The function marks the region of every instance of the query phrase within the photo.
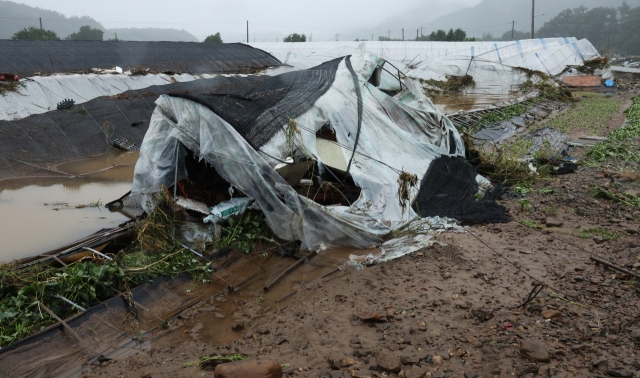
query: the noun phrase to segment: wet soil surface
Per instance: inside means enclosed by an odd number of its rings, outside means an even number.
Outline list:
[[[638,328],[639,286],[628,277],[596,264],[588,258],[595,254],[611,259],[621,266],[637,269],[639,260],[638,219],[627,219],[625,211],[604,200],[577,199],[583,190],[580,184],[596,180],[597,173],[587,170],[574,175],[570,187],[563,179],[539,184],[556,189],[555,194],[529,196],[534,206],[530,212],[521,211],[516,200],[506,201],[514,220],[537,220],[544,225],[548,216],[542,209],[553,203],[558,209],[556,227],[533,229],[515,221],[505,225],[477,226],[468,227],[468,232],[442,234],[437,239],[442,243],[397,260],[358,271],[340,272],[323,279],[296,276],[312,283],[300,289],[294,297],[278,304],[263,299],[258,288],[265,280],[260,280],[242,291],[253,295],[227,294],[186,312],[170,324],[169,329],[151,336],[140,348],[99,367],[83,372],[85,376],[159,377],[178,376],[213,376],[213,372],[183,366],[205,355],[242,353],[256,359],[275,359],[285,366],[285,373],[291,376],[308,377],[376,376],[433,377],[495,377],[522,376],[563,377],[634,376],[640,365],[636,342],[631,333]],[[620,236],[606,240],[582,237],[575,230],[603,226]],[[384,371],[389,353],[399,358],[400,374]],[[317,278],[333,266],[319,256],[314,259],[324,267],[316,272]],[[535,298],[521,306],[539,282],[546,284]],[[292,287],[283,283],[282,294]]]
[[[613,161],[608,168],[582,168],[576,173],[540,180],[524,198],[513,197],[503,201],[514,221],[507,224],[466,227],[466,232],[441,234],[436,240],[441,243],[391,262],[362,269],[342,271],[321,278],[347,259],[349,253],[367,253],[371,251],[336,250],[313,258],[265,294],[261,287],[295,260],[280,260],[235,293],[226,293],[191,308],[168,322],[168,328],[146,335],[136,347],[112,356],[112,360],[83,370],[81,376],[130,377],[213,377],[213,370],[183,366],[202,356],[241,353],[258,360],[274,359],[283,364],[285,375],[296,377],[629,377],[640,376],[640,316],[640,280],[596,263],[589,257],[599,256],[636,274],[640,266],[640,209],[589,196],[589,190],[596,185],[619,192],[640,190],[640,181],[630,181],[616,174],[623,168],[638,171],[637,164]],[[258,261],[237,271],[220,272],[213,285],[238,282],[262,263]],[[607,126],[612,129],[621,125],[624,117],[616,115]],[[585,150],[575,150],[576,156],[581,160]],[[590,135],[584,131],[574,130],[574,134]],[[295,295],[279,301],[293,290]]]

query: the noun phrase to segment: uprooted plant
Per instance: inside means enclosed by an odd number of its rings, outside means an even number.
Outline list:
[[[403,213],[407,206],[411,201],[410,197],[412,188],[416,187],[418,180],[417,175],[402,171],[399,176],[398,181],[399,186],[398,191],[398,195],[399,201],[403,211]]]
[[[427,79],[429,80],[420,79],[420,82],[429,86],[433,88],[437,91],[442,91],[452,93],[458,93],[462,92],[465,88],[472,88],[476,86],[476,82],[472,76],[467,74],[462,76],[446,75],[447,80],[443,80]]]
[[[230,217],[226,226],[222,227],[222,237],[219,243],[219,248],[223,248],[230,246],[244,253],[248,253],[253,250],[255,243],[262,241],[271,243],[275,243],[274,237],[262,214],[250,211],[247,211],[241,215]]]

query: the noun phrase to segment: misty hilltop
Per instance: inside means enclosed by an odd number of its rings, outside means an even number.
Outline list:
[[[79,30],[81,26],[87,25],[93,28],[104,30],[104,40],[115,38],[116,33],[119,40],[140,41],[182,41],[199,42],[195,36],[184,30],[152,28],[135,28],[107,29],[101,23],[90,17],[68,17],[55,11],[39,8],[4,0],[0,0],[0,16],[2,20],[0,24],[0,39],[11,39],[12,35],[22,29],[30,27],[40,27],[40,17],[42,18],[43,28],[54,32],[62,39]]]
[[[462,9],[437,18],[432,21],[425,23],[424,34],[440,29],[446,30],[460,28],[466,31],[470,37],[482,37],[483,33],[491,34],[499,36],[511,29],[512,21],[515,21],[515,29],[521,31],[531,31],[531,22],[532,0],[483,0],[475,6]],[[597,7],[619,7],[625,0],[536,0],[536,22],[535,27],[537,31],[543,24],[556,16],[563,10],[576,8],[582,5],[590,9]],[[427,15],[433,12],[429,9],[424,9],[422,13]]]

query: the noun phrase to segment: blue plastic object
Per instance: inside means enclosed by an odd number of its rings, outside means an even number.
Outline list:
[[[610,80],[612,79],[605,81],[605,83],[604,83],[606,87],[613,87],[615,84],[614,80]]]

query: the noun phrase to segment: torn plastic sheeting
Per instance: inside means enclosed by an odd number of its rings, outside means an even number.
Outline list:
[[[508,94],[513,88],[529,79],[528,73],[516,67],[522,67],[531,72],[536,71],[551,75],[561,75],[569,66],[580,66],[588,59],[600,56],[592,44],[587,40],[577,40],[573,38],[547,38],[528,40],[497,42],[434,42],[396,41],[296,43],[254,43],[250,45],[266,51],[282,60],[286,57],[287,63],[298,69],[303,69],[339,56],[352,54],[360,48],[390,60],[408,76],[419,79],[447,80],[447,75],[462,76],[468,74],[475,78],[476,87],[468,89],[468,92],[490,94]]]
[[[205,203],[193,200],[194,199],[189,199],[179,196],[175,200],[176,205],[184,209],[194,211],[204,215],[208,215],[212,212]]]
[[[194,249],[199,252],[204,252],[206,248],[206,245],[214,242],[214,240],[219,240],[221,237],[221,229],[219,225],[200,225],[190,222],[186,222],[178,227],[180,240],[184,241],[189,247]]]
[[[94,74],[76,75],[56,75],[45,77],[36,77],[20,80],[21,87],[17,93],[8,92],[0,97],[0,120],[17,120],[36,114],[42,114],[56,109],[56,104],[65,99],[72,99],[78,105],[99,97],[117,95],[130,90],[137,90],[157,85],[164,85],[172,83],[170,76],[162,74],[157,75],[133,76],[124,74],[116,75],[98,75]],[[193,81],[200,77],[189,75],[175,75],[179,82]]]
[[[430,246],[441,243],[432,240],[434,236],[448,230],[456,232],[465,232],[463,228],[457,225],[456,221],[452,219],[437,217],[430,217],[417,220],[407,227],[407,231],[412,234],[391,240],[382,244],[380,252],[375,254],[371,253],[366,255],[349,255],[349,262],[342,265],[341,270],[348,268],[354,268],[358,270],[371,265],[390,261],[404,256]]]
[[[184,98],[163,96],[158,99],[149,130],[141,147],[141,154],[135,170],[132,193],[143,206],[153,206],[153,195],[163,187],[173,185],[174,144],[176,140],[211,165],[228,182],[246,195],[255,199],[262,211],[269,226],[279,238],[286,240],[301,240],[303,249],[315,249],[325,245],[364,247],[380,244],[383,236],[406,225],[419,217],[410,207],[402,208],[397,198],[399,173],[403,171],[421,177],[431,161],[443,155],[464,156],[464,144],[452,123],[438,111],[411,80],[404,80],[403,91],[392,98],[367,81],[375,69],[385,62],[378,57],[363,53],[306,71],[297,71],[269,79],[232,101],[208,103],[211,98]],[[349,206],[323,206],[297,192],[272,168],[294,153],[316,160],[322,166],[322,159],[317,150],[317,131],[329,124],[346,162],[354,156],[350,173],[357,187],[362,189],[359,198]],[[228,116],[249,111],[264,119],[273,132],[253,128],[252,123],[233,126],[212,110],[224,106]],[[307,90],[315,78],[328,78],[334,79],[321,96]],[[268,98],[259,103],[240,100],[254,96],[267,96],[275,91],[280,93],[275,102]],[[349,58],[362,93],[359,99],[354,90],[354,77],[346,62]],[[291,119],[296,123],[298,131],[286,135]],[[360,100],[362,104],[362,121],[359,131],[358,112]],[[298,116],[291,118],[288,108],[295,105]],[[412,187],[408,195],[414,199],[419,189]],[[355,140],[359,132],[359,143],[354,154]],[[251,143],[260,144],[259,152]],[[186,177],[183,167],[178,171]],[[247,109],[259,105],[261,109]]]

